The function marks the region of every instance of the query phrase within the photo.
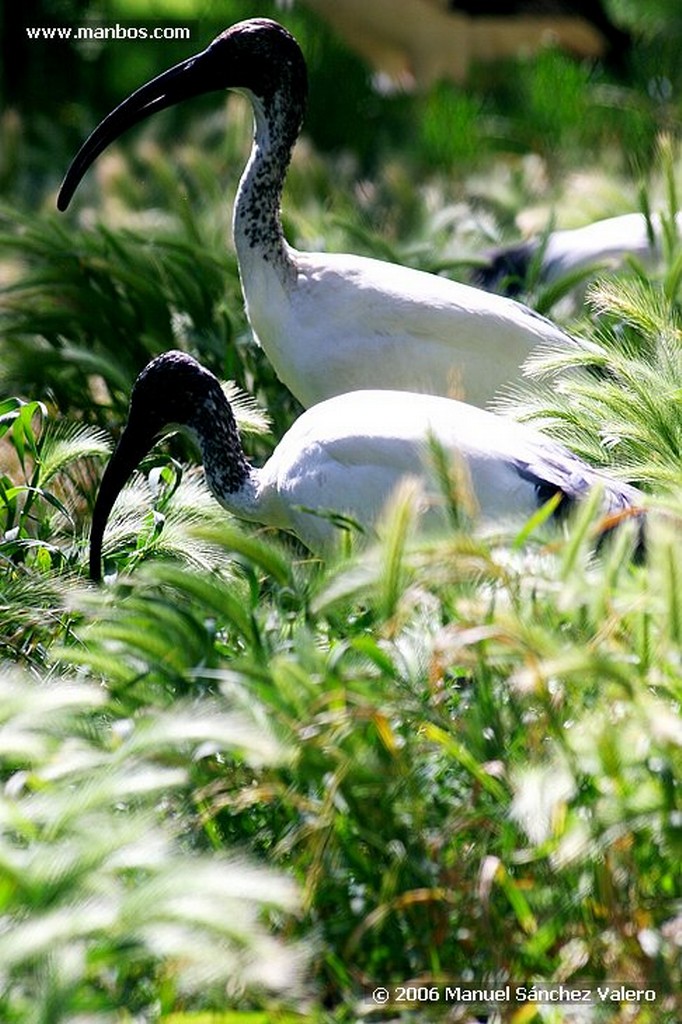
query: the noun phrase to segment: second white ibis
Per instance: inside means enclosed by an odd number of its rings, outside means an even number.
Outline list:
[[[661,214],[649,216],[634,212],[596,221],[580,227],[553,231],[546,237],[535,237],[494,250],[485,264],[476,271],[475,280],[484,287],[510,295],[516,295],[523,290],[532,263],[539,260],[538,278],[544,285],[559,280],[562,276],[582,270],[587,274],[592,270],[600,272],[620,266],[630,256],[649,266],[661,257],[664,227]],[[682,230],[682,213],[677,213],[673,230],[679,235]]]
[[[292,532],[314,552],[325,552],[339,535],[329,513],[345,514],[367,529],[372,527],[397,485],[408,476],[422,482],[425,509],[432,517],[442,515],[443,497],[429,453],[432,438],[461,466],[482,519],[498,524],[530,517],[537,508],[557,493],[561,500],[556,513],[564,512],[598,485],[603,489],[605,514],[626,517],[636,510],[641,496],[637,490],[595,470],[560,445],[530,427],[456,401],[440,397],[391,391],[360,391],[335,397],[306,411],[286,433],[263,468],[253,468],[245,456],[232,410],[216,377],[186,353],[171,351],[155,358],[140,374],[132,391],[128,421],[102,479],[93,515],[89,569],[94,580],[100,577],[103,538],[109,514],[122,487],[161,433],[169,427],[181,426],[193,436],[200,449],[209,487],[219,502],[236,516]]]
[[[67,172],[57,204],[64,210],[89,165],[120,134],[149,115],[188,98],[215,90],[232,89],[243,93],[252,105],[255,121],[254,145],[239,187],[234,212],[233,229],[247,314],[254,334],[282,381],[305,407],[352,389],[383,388],[462,396],[475,405],[486,405],[503,384],[518,378],[520,366],[539,342],[570,346],[573,340],[553,323],[519,303],[435,275],[361,256],[297,251],[286,242],[281,226],[280,205],[287,167],[301,127],[307,95],[307,73],[304,59],[296,40],[277,22],[258,18],[238,23],[218,36],[205,50],[173,67],[136,91],[102,121],[82,146]]]

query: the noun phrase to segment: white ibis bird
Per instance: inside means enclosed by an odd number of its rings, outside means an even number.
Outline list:
[[[600,0],[370,0],[301,0],[320,15],[363,57],[374,67],[383,80],[401,87],[425,88],[442,79],[463,82],[473,61],[489,62],[534,52],[548,44],[557,46],[578,57],[607,57],[616,65],[621,64],[631,45],[629,34],[612,23]]]
[[[407,476],[421,480],[430,510],[435,514],[442,496],[428,455],[432,438],[463,467],[482,519],[494,522],[529,516],[558,491],[563,512],[598,483],[603,489],[605,515],[629,515],[638,503],[639,492],[596,471],[561,446],[530,427],[448,398],[392,391],[359,391],[334,397],[304,412],[287,432],[263,468],[253,468],[246,459],[232,410],[216,377],[187,354],[172,350],[153,359],[138,377],[132,391],[128,421],[103,476],[94,509],[90,545],[90,572],[93,580],[100,577],[103,538],[108,516],[122,487],[158,437],[166,428],[180,426],[187,430],[199,446],[209,487],[218,501],[236,516],[292,532],[314,552],[324,552],[339,534],[327,513],[347,514],[364,527],[371,527],[398,483]]]
[[[202,51],[144,85],[105,118],[85,142],[69,167],[57,202],[65,210],[86,169],[107,146],[125,130],[150,114],[194,95],[227,88],[243,92],[253,105],[255,136],[250,158],[241,180],[234,209],[233,229],[247,314],[255,336],[281,380],[305,407],[335,395],[358,389],[381,388],[463,395],[472,404],[485,405],[504,383],[517,378],[520,365],[539,342],[570,346],[573,340],[551,322],[521,304],[439,276],[360,256],[296,251],[285,242],[281,226],[280,201],[291,152],[300,131],[307,92],[306,66],[297,42],[278,22],[253,18],[227,29]]]
[[[594,267],[601,270],[619,265],[629,255],[646,264],[651,264],[661,256],[661,241],[663,229],[660,214],[648,218],[642,213],[631,213],[597,221],[578,228],[553,231],[545,238],[532,238],[522,242],[499,248],[491,253],[488,262],[475,270],[475,281],[483,287],[509,295],[519,294],[527,278],[531,262],[539,258],[538,276],[542,283],[548,284],[573,271]],[[678,213],[676,217],[678,232],[682,231],[682,214]]]

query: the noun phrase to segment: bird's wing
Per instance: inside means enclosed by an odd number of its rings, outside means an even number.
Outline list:
[[[518,474],[533,484],[539,503],[544,503],[559,489],[566,499],[562,504],[562,512],[568,510],[578,501],[584,499],[593,488],[600,487],[603,492],[603,510],[605,514],[613,514],[640,504],[642,496],[634,487],[616,480],[607,474],[591,467],[562,447],[549,439],[540,446],[531,446],[514,460]]]
[[[464,404],[432,396],[385,391],[364,391],[338,396],[308,410],[290,429],[267,464],[267,487],[282,522],[308,542],[297,508],[330,509],[351,515],[363,524],[372,523],[399,482],[407,476],[420,479],[426,503],[435,507],[443,503],[430,443],[436,440],[452,461],[464,468],[470,482],[474,504],[480,504],[483,516],[529,513],[538,505],[534,488],[517,468],[517,454],[530,466],[535,453],[524,441],[527,431],[522,426]],[[315,535],[319,532],[319,524],[312,528]]]
[[[336,397],[308,410],[285,435],[265,468],[263,477],[274,513],[269,513],[272,520],[296,533],[312,548],[319,549],[335,532],[330,523],[304,510],[334,510],[367,525],[372,524],[401,480],[408,477],[420,479],[425,506],[437,510],[445,505],[432,453],[432,440],[438,443],[471,489],[466,502],[479,511],[482,519],[495,522],[527,516],[559,490],[566,498],[566,507],[587,494],[591,488],[601,483],[605,493],[605,512],[619,511],[634,503],[637,492],[593,470],[566,449],[529,426],[446,398],[386,391],[361,391]]]
[[[307,406],[334,395],[363,388],[398,389],[461,397],[475,405],[486,405],[505,383],[518,378],[520,367],[538,343],[572,346],[573,340],[550,321],[521,304],[439,276],[377,260],[337,254],[299,254],[299,278],[291,301],[290,320],[284,332],[287,340],[273,360],[279,376]],[[309,340],[322,334],[324,344],[315,345]]]

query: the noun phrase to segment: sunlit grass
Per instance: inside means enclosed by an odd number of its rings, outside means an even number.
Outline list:
[[[254,568],[272,556],[253,539],[251,572],[234,587],[152,563],[89,608],[75,659],[105,675],[114,691],[148,705],[185,691],[189,678],[265,722],[295,756],[281,768],[242,774],[213,764],[203,777],[202,805],[206,826],[229,842],[245,838],[275,863],[290,866],[302,884],[308,921],[325,935],[319,966],[327,985],[343,991],[417,975],[431,981],[460,976],[472,966],[480,978],[501,969],[489,945],[490,932],[505,929],[505,969],[510,976],[569,980],[579,968],[596,980],[618,975],[644,986],[654,973],[662,992],[676,987],[674,853],[679,843],[674,779],[679,775],[682,738],[678,713],[681,575],[674,529],[656,536],[648,567],[633,569],[625,539],[595,562],[581,525],[554,553],[538,547],[510,557],[508,547],[466,537],[414,544],[395,516],[381,546],[325,571],[303,563],[278,583]],[[217,638],[212,661],[205,660],[212,636]],[[632,928],[647,936],[633,946]]]
[[[54,678],[41,680],[6,671],[0,677],[0,730],[2,734],[2,772],[7,781],[0,803],[0,858],[3,864],[0,1004],[4,1020],[71,1020],[84,1012],[91,1021],[107,1021],[123,1004],[141,1014],[195,996],[205,1005],[222,998],[226,985],[234,991],[246,986],[282,992],[298,987],[305,950],[276,940],[260,921],[263,907],[286,916],[297,913],[299,898],[291,880],[247,862],[246,858],[199,850],[185,839],[191,819],[188,782],[193,763],[232,748],[259,763],[283,754],[244,718],[213,702],[196,709],[190,702],[158,715],[125,719],[97,683]]]

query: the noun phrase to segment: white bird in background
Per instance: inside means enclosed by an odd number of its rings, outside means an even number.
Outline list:
[[[600,271],[617,267],[630,255],[646,265],[651,265],[661,257],[662,221],[659,213],[648,218],[642,213],[631,213],[597,221],[578,228],[553,231],[546,238],[540,237],[498,248],[491,253],[488,262],[477,269],[474,276],[476,283],[483,287],[509,295],[517,295],[523,290],[532,262],[539,259],[538,280],[545,285],[581,269]],[[676,215],[676,231],[682,233],[682,212]]]
[[[371,528],[397,486],[407,477],[420,480],[431,512],[437,515],[443,498],[429,454],[433,440],[462,468],[482,519],[498,523],[521,518],[522,522],[557,492],[562,499],[555,513],[563,512],[597,485],[602,486],[604,513],[617,519],[636,514],[639,492],[596,471],[560,445],[530,427],[450,399],[391,391],[359,391],[332,398],[306,411],[287,432],[263,468],[253,468],[246,459],[232,410],[216,377],[186,353],[171,351],[153,359],[139,376],[132,390],[128,421],[102,479],[93,514],[90,547],[90,575],[100,579],[103,538],[108,517],[123,486],[158,437],[167,427],[184,426],[199,446],[209,487],[219,502],[236,516],[292,532],[314,552],[325,552],[339,534],[326,512],[348,515],[364,528]]]
[[[631,44],[628,34],[613,24],[599,0],[370,0],[301,0],[305,5],[325,19],[379,73],[381,85],[387,80],[394,86],[427,88],[442,78],[463,83],[473,62],[490,62],[532,53],[546,45],[555,45],[579,57],[606,57],[616,64],[621,63]]]
[[[104,119],[82,146],[67,172],[57,203],[64,210],[89,165],[119,134],[153,113],[188,98],[216,90],[235,89],[248,97],[256,119],[254,145],[240,184],[234,210],[233,229],[247,314],[253,331],[279,377],[305,407],[329,397],[356,389],[381,388],[461,395],[475,405],[487,405],[502,385],[518,377],[520,366],[539,342],[570,347],[572,339],[548,320],[521,304],[435,275],[360,256],[296,251],[284,240],[280,215],[281,196],[293,146],[299,136],[307,94],[306,64],[296,40],[275,21],[254,18],[227,29],[205,49],[140,88]]]

